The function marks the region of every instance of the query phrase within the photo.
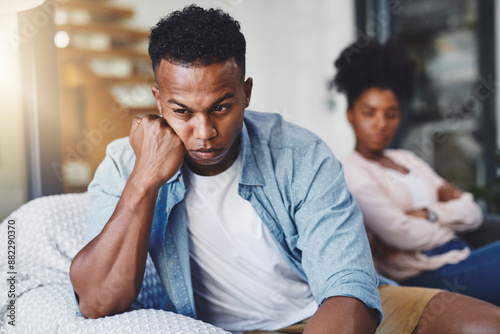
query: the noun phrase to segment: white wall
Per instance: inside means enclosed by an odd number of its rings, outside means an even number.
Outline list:
[[[16,36],[18,36],[17,23],[17,19],[15,14],[0,14],[0,99],[1,103],[0,110],[0,122],[1,126],[0,135],[0,222],[15,209],[25,202],[26,195],[25,190],[24,150],[22,116],[22,103],[20,81],[20,69],[18,49],[16,43]]]
[[[229,13],[240,22],[247,41],[247,75],[254,78],[254,88],[250,109],[254,110],[280,113],[288,120],[312,130],[324,139],[338,157],[343,157],[354,149],[354,137],[345,117],[345,100],[343,96],[327,91],[327,84],[334,73],[333,62],[341,50],[354,39],[354,17],[352,1],[338,0],[317,0],[311,1],[297,0],[201,0],[196,3],[203,7],[219,7]],[[115,0],[116,4],[129,6],[135,8],[135,17],[130,21],[132,25],[139,28],[148,29],[162,17],[174,10],[180,9],[193,1],[173,0],[142,0],[139,5],[137,0]],[[330,102],[334,103],[334,108],[327,107]]]

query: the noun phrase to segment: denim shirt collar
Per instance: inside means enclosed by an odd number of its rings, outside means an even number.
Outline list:
[[[165,183],[167,184],[174,183],[172,182],[176,181],[180,180],[181,174],[181,169],[180,169]]]
[[[247,127],[244,121],[241,133],[241,150],[240,154],[242,154],[242,169],[240,175],[240,179],[239,183],[244,185],[255,186],[261,186],[265,185],[264,178],[259,168],[255,159],[254,152],[258,152],[252,149],[252,143],[249,136]]]

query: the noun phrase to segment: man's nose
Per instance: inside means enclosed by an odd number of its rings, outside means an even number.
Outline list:
[[[194,125],[194,129],[193,132],[196,139],[204,140],[208,140],[216,136],[217,136],[217,132],[216,128],[210,118],[206,115],[198,115],[198,116]]]

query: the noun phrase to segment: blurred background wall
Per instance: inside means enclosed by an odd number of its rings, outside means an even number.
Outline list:
[[[23,130],[22,103],[20,77],[20,61],[19,54],[13,46],[8,37],[17,34],[17,20],[15,15],[0,14],[0,24],[2,31],[0,38],[0,99],[1,103],[0,110],[0,122],[1,126],[0,137],[0,219],[4,218],[13,209],[24,203],[25,199],[24,145]]]
[[[338,157],[342,158],[354,149],[354,137],[345,117],[345,99],[328,86],[334,73],[333,62],[341,50],[359,36],[377,38],[382,41],[394,36],[404,41],[419,62],[419,79],[416,99],[406,108],[402,130],[392,145],[413,150],[449,180],[474,193],[487,210],[498,210],[494,203],[500,203],[499,154],[500,101],[497,97],[497,89],[500,24],[500,0],[314,0],[202,0],[195,2],[204,7],[220,7],[239,20],[247,41],[247,75],[254,78],[254,88],[250,109],[281,114],[287,120],[312,130],[324,139]],[[0,86],[2,131],[0,131],[0,219],[29,199],[53,193],[84,191],[97,166],[104,156],[106,144],[116,138],[128,135],[131,120],[134,116],[157,112],[150,90],[153,80],[147,50],[148,29],[162,17],[193,2],[181,0],[50,0],[30,10],[0,7]],[[33,4],[43,0],[23,0]]]

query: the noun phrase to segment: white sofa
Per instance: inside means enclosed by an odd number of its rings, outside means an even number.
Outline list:
[[[0,333],[130,333],[199,333],[216,334],[228,332],[203,322],[187,317],[158,309],[164,295],[163,289],[153,264],[149,257],[141,292],[134,306],[137,309],[121,314],[100,319],[86,319],[77,314],[74,301],[69,287],[68,272],[71,261],[81,246],[89,205],[88,194],[83,193],[50,196],[39,198],[29,202],[14,212],[0,224],[0,263],[3,276],[0,285]],[[15,263],[12,271],[8,266],[8,235],[15,243]],[[9,298],[10,283],[7,279],[13,274],[6,274],[11,271],[15,272],[15,298]],[[15,311],[8,307],[13,299]],[[8,324],[15,317],[15,326]]]

